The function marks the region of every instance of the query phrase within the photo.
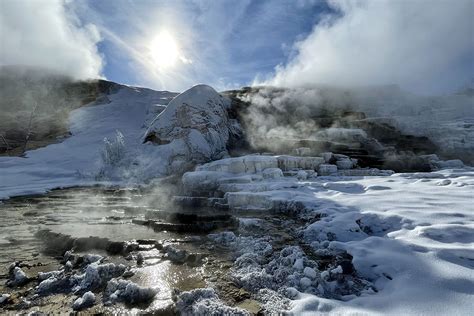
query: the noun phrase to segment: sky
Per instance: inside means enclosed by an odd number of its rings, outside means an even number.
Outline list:
[[[209,84],[220,90],[260,84],[295,87],[323,84],[347,86],[397,84],[408,90],[430,94],[442,93],[456,90],[472,81],[474,74],[474,0],[268,0],[188,0],[184,1],[136,0],[0,0],[0,64],[18,64],[45,67],[80,79],[102,77],[116,82],[162,90],[181,91],[197,83]]]

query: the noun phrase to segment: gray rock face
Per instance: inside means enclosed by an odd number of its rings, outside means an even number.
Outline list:
[[[144,142],[150,142],[162,146],[163,156],[169,166],[168,173],[179,172],[187,169],[194,164],[227,157],[227,145],[232,136],[240,133],[240,125],[228,117],[227,109],[230,105],[230,100],[220,95],[212,88],[206,85],[197,85],[184,92],[173,99],[164,111],[157,116],[146,133]]]

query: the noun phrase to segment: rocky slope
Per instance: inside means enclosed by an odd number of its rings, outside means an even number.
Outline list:
[[[231,91],[224,93],[232,98],[232,114],[239,118],[244,129],[246,138],[252,149],[258,151],[268,151],[280,154],[292,154],[300,147],[307,147],[306,152],[312,155],[327,151],[348,155],[359,160],[360,165],[386,168],[398,171],[428,171],[432,169],[418,155],[436,154],[445,159],[460,158],[466,163],[472,164],[474,155],[474,126],[471,121],[474,117],[473,96],[465,93],[435,97],[423,97],[406,93],[395,87],[378,87],[356,90],[325,87],[302,89],[287,89],[267,87],[257,87]]]

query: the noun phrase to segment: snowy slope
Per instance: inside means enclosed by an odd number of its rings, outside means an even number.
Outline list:
[[[341,179],[336,184],[329,182],[324,184],[328,189],[314,194],[316,200],[323,203],[322,208],[330,208],[337,211],[321,223],[327,231],[341,237],[332,242],[329,247],[344,249],[354,257],[353,262],[357,271],[367,278],[375,280],[379,293],[364,295],[345,302],[329,300],[309,295],[303,295],[294,304],[294,311],[298,314],[304,312],[313,315],[315,311],[345,314],[360,313],[364,314],[417,315],[423,314],[436,315],[468,315],[474,308],[474,207],[473,203],[474,189],[474,169],[444,170],[436,173],[418,174],[396,174],[389,177],[368,177],[360,179]],[[386,228],[387,232],[374,232],[368,236],[364,234],[353,234],[348,236],[347,228],[352,224],[354,218],[380,219],[373,227]],[[312,224],[306,230],[308,243],[315,239],[315,231],[321,231],[322,227]]]
[[[130,150],[135,146],[139,146],[145,130],[144,122],[146,121],[148,113],[153,113],[156,104],[167,104],[176,94],[168,92],[158,92],[146,89],[124,87],[115,94],[109,95],[110,103],[80,108],[72,112],[70,119],[70,129],[72,136],[59,143],[28,152],[26,158],[12,157],[0,157],[0,199],[16,195],[41,193],[54,188],[90,184],[95,182],[93,175],[100,169],[100,152],[104,146],[104,137],[113,139],[117,129],[123,134]]]
[[[262,245],[235,260],[233,276],[238,283],[255,292],[263,288],[291,294],[293,312],[298,315],[305,313],[312,316],[316,313],[354,314],[427,315],[468,314],[474,307],[474,168],[444,169],[436,172],[395,174],[379,171],[377,176],[361,176],[371,171],[366,169],[339,170],[328,176],[314,176],[314,167],[320,174],[324,165],[315,157],[270,156],[250,155],[211,162],[183,175],[184,188],[190,192],[211,192],[215,190],[224,193],[224,201],[237,216],[248,211],[270,214],[290,214],[303,220],[301,226],[292,228],[299,243],[309,245],[313,253],[324,257],[349,253],[355,272],[337,272],[338,268],[315,264],[293,248],[267,253],[260,250],[270,246],[270,235],[263,243],[258,239],[217,234],[217,240],[230,240],[239,249],[252,242]],[[251,221],[261,232],[266,229],[262,221],[240,219],[244,223]],[[360,172],[360,176],[344,176],[348,171]],[[292,250],[295,256],[288,255]],[[310,166],[305,161],[315,164]]]

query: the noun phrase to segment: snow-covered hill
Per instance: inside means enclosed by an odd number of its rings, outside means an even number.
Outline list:
[[[211,87],[204,85],[197,85],[178,95],[168,92],[159,92],[147,89],[122,86],[116,93],[112,93],[103,98],[103,104],[95,104],[72,111],[70,118],[70,128],[71,136],[60,143],[27,152],[26,157],[0,157],[0,168],[2,172],[0,184],[0,198],[17,195],[41,193],[54,188],[103,183],[117,183],[140,184],[155,178],[183,172],[197,164],[228,156],[227,144],[241,132],[237,121],[227,118],[227,109],[230,103],[229,99],[220,95]]]
[[[132,151],[141,144],[146,127],[144,123],[149,115],[155,116],[162,109],[159,105],[165,105],[177,94],[166,92],[157,92],[147,89],[123,87],[116,93],[108,95],[109,102],[80,108],[71,113],[69,121],[71,136],[56,144],[27,152],[25,158],[17,157],[0,157],[0,198],[6,198],[10,196],[41,193],[54,188],[84,185],[89,185],[97,182],[96,177],[102,165],[101,153],[104,148],[104,138],[115,139],[117,130],[123,134],[127,149]]]

